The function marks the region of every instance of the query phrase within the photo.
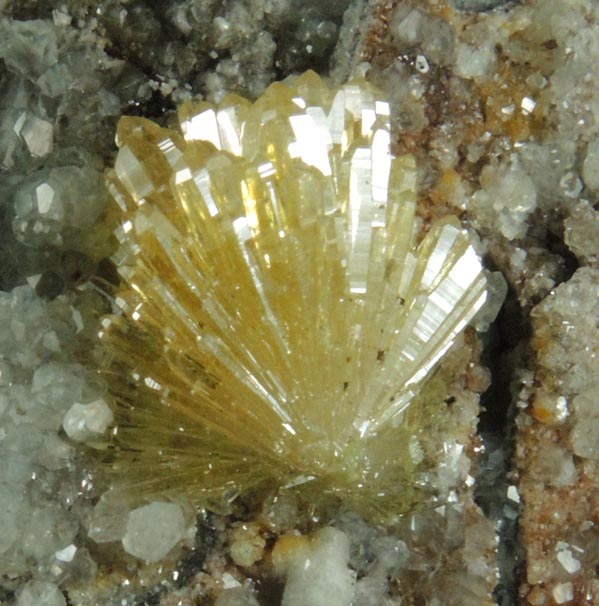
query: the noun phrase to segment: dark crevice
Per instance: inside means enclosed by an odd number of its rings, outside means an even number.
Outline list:
[[[197,529],[194,551],[192,552],[180,562],[177,568],[179,575],[174,585],[178,589],[184,587],[190,583],[192,579],[202,568],[208,554],[215,545],[217,541],[217,532],[214,526],[211,522],[212,516],[209,514],[200,513],[197,517],[196,525]]]
[[[521,4],[521,0],[452,0],[451,4],[457,9],[461,11],[477,13],[488,12],[496,10],[507,11],[511,10],[516,5]]]
[[[523,553],[518,541],[518,525],[519,509],[518,504],[507,497],[515,445],[516,402],[518,389],[518,371],[524,364],[531,331],[530,321],[519,304],[515,292],[510,289],[501,311],[488,336],[488,344],[483,355],[482,363],[490,369],[492,378],[491,385],[482,398],[482,410],[478,430],[485,446],[485,451],[480,460],[475,491],[475,500],[487,516],[497,524],[499,540],[497,551],[499,578],[494,594],[499,606],[517,606],[520,572],[523,560]]]
[[[4,588],[0,585],[0,604],[14,604],[16,599],[15,591]]]
[[[548,230],[545,236],[544,244],[549,252],[561,258],[563,261],[562,271],[555,285],[556,286],[563,282],[568,282],[580,265],[579,261],[568,247],[564,241],[563,233],[558,235]]]
[[[197,529],[196,540],[192,551],[178,563],[176,570],[178,574],[176,580],[171,583],[162,583],[158,586],[142,593],[135,598],[134,606],[159,606],[162,602],[162,598],[166,592],[173,588],[180,589],[189,585],[194,577],[201,571],[207,555],[216,542],[216,531],[210,523],[209,515],[199,514],[196,521]]]

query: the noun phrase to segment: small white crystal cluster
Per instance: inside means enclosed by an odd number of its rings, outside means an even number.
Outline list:
[[[599,382],[599,356],[595,353],[599,347],[599,270],[592,268],[579,268],[569,281],[561,285],[534,310],[533,314],[539,338],[548,338],[538,353],[540,363],[561,390],[560,395],[570,398],[577,394],[581,394]]]
[[[140,72],[128,71],[128,92],[115,85],[123,70],[123,62],[111,59],[103,50],[103,44],[90,23],[80,22],[78,28],[67,26],[71,21],[33,19],[22,21],[6,19],[0,7],[0,61],[2,65],[0,107],[0,198],[3,204],[0,219],[3,246],[0,261],[0,284],[5,290],[23,282],[26,276],[39,273],[44,275],[38,287],[39,292],[55,296],[73,283],[85,279],[93,267],[106,253],[98,248],[99,239],[87,231],[105,207],[107,198],[102,176],[104,151],[112,142],[114,130],[113,117],[120,114],[123,99],[138,90],[148,79]]]
[[[241,90],[252,96],[259,96],[276,76],[276,69],[287,70],[295,61],[295,70],[302,69],[301,63],[317,60],[331,50],[336,39],[337,27],[345,8],[351,3],[347,0],[325,3],[306,2],[295,0],[245,0],[241,2],[215,2],[211,0],[184,0],[172,4],[164,12],[164,21],[172,24],[184,39],[188,48],[195,49],[195,56],[190,57],[187,62],[196,61],[204,53],[208,55],[213,65],[204,71],[201,84],[209,99],[219,101],[228,91]],[[170,64],[166,71],[175,73],[179,70],[175,81],[180,80],[186,61],[181,66]],[[172,51],[172,44],[166,47]]]
[[[30,246],[44,247],[48,246],[67,247],[73,246],[73,232],[78,235],[81,230],[88,229],[95,223],[99,215],[104,209],[106,202],[102,173],[93,166],[66,165],[51,169],[42,169],[33,175],[15,189],[13,199],[15,214],[13,221],[13,230],[17,238]],[[73,196],[74,191],[78,192],[77,197]]]
[[[527,175],[516,156],[508,162],[496,165],[488,165],[483,169],[480,181],[482,188],[475,192],[472,197],[471,203],[473,210],[477,217],[477,221],[484,225],[493,225],[509,240],[525,236],[528,226],[526,220],[535,209],[537,204],[537,191],[531,178]]]
[[[64,430],[68,437],[75,441],[84,441],[102,435],[110,425],[113,419],[113,415],[111,410],[103,398],[84,404],[77,402],[74,403],[64,416],[62,425]]]
[[[599,105],[595,99],[595,86],[599,73],[595,59],[599,50],[599,36],[596,25],[599,14],[596,6],[580,0],[557,3],[534,2],[529,6],[512,9],[507,27],[501,25],[506,22],[505,16],[498,14],[475,20],[462,31],[459,47],[469,44],[477,51],[467,60],[466,54],[458,52],[456,72],[483,85],[494,75],[495,49],[499,44],[503,52],[515,62],[528,62],[526,86],[514,103],[499,107],[499,114],[506,123],[519,117],[541,117],[551,125],[541,144],[525,134],[520,141],[499,140],[490,141],[486,132],[480,139],[492,151],[482,172],[479,189],[472,197],[472,212],[483,229],[499,230],[507,240],[522,238],[534,223],[527,219],[537,207],[546,212],[561,207],[567,214],[578,199],[597,190],[594,168],[597,164],[595,139],[598,134]],[[485,49],[491,49],[489,65],[480,72],[472,66],[485,54]],[[517,40],[525,37],[529,46],[524,49]],[[499,103],[501,96],[498,90],[495,97]],[[468,153],[476,153],[474,144]],[[511,186],[505,181],[511,175]]]
[[[582,263],[598,264],[599,218],[595,203],[599,187],[599,104],[596,93],[599,70],[596,58],[599,53],[599,10],[595,4],[579,0],[555,3],[538,1],[511,5],[507,11],[455,14],[452,22],[424,3],[401,0],[389,15],[389,38],[394,42],[398,59],[391,69],[371,68],[370,74],[403,109],[395,118],[398,131],[425,143],[420,157],[438,177],[422,181],[425,188],[437,185],[432,194],[467,212],[473,224],[483,236],[495,263],[503,270],[523,302],[537,301],[566,276],[562,260],[546,248],[547,238],[562,240]],[[439,69],[452,73],[440,86]],[[438,93],[441,85],[448,94]]]
[[[78,546],[76,538],[80,528],[80,522],[73,508],[91,488],[91,484],[84,474],[73,470],[74,449],[60,433],[65,413],[77,402],[84,402],[90,393],[83,369],[69,360],[63,349],[63,342],[73,337],[81,323],[81,314],[64,299],[48,304],[37,297],[29,286],[22,286],[9,293],[0,293],[0,461],[0,575],[10,584],[16,584],[19,606],[46,604],[50,606],[64,606],[65,600],[57,585],[71,573],[84,578],[92,578],[96,569],[86,549]],[[35,570],[34,581],[20,584],[19,579],[30,576]]]
[[[286,577],[286,583],[281,606],[351,606],[355,588],[355,573],[349,569],[349,553],[350,543],[348,537],[341,531],[330,527],[323,529],[308,543],[295,550],[291,550],[283,557],[275,559],[275,566],[278,573]]]
[[[393,571],[398,562],[406,560],[406,546],[401,542],[381,540],[372,546],[376,554],[375,572],[364,574],[365,568],[361,568],[362,578],[357,582],[357,572],[351,559],[351,551],[357,547],[348,534],[339,528],[328,526],[308,535],[303,535],[297,532],[282,535],[275,544],[272,554],[272,574],[279,581],[285,581],[285,588],[280,602],[281,606],[379,606],[386,590],[385,571]],[[215,606],[257,606],[265,602],[259,601],[251,579],[244,580],[238,570],[231,573],[217,564],[218,555],[212,554],[207,559],[204,569],[212,572],[213,577],[223,588],[216,599]],[[375,583],[377,590],[373,591]]]
[[[561,285],[533,310],[537,337],[543,344],[537,355],[540,377],[544,384],[536,393],[534,404],[537,415],[548,424],[562,427],[562,440],[540,446],[531,469],[536,479],[553,485],[572,486],[580,479],[572,455],[599,462],[599,398],[599,357],[591,352],[599,350],[599,328],[597,322],[599,311],[599,273],[596,269],[580,268],[568,282]]]
[[[26,165],[39,167],[38,159],[57,161],[56,165],[73,163],[87,164],[91,159],[78,156],[82,149],[90,150],[113,129],[108,118],[120,115],[121,103],[118,94],[127,95],[115,83],[122,71],[122,62],[110,58],[103,50],[104,41],[92,33],[97,23],[81,21],[78,30],[63,22],[38,19],[22,20],[10,20],[2,17],[0,7],[0,57],[5,68],[3,83],[4,91],[10,102],[0,105],[0,165],[7,169],[24,169]],[[130,85],[136,93],[142,82],[141,74],[130,71]],[[103,144],[107,144],[110,139],[104,139]]]
[[[85,321],[80,311],[64,297],[49,303],[37,297],[30,286],[22,286],[9,293],[0,292],[0,465],[0,574],[8,588],[16,588],[17,606],[64,606],[66,602],[61,589],[65,582],[94,579],[97,567],[80,537],[91,520],[90,538],[100,543],[107,538],[106,524],[114,526],[119,520],[114,508],[104,520],[97,520],[103,501],[92,511],[89,499],[94,489],[92,478],[76,465],[74,443],[99,437],[108,427],[112,419],[112,411],[97,390],[87,382],[85,369],[71,361],[65,346],[83,328]],[[122,511],[120,536],[108,536],[108,540],[121,541],[125,552],[146,561],[159,561],[182,539],[192,540],[195,533],[192,521],[178,504],[154,502],[131,511],[127,507]],[[27,582],[21,580],[33,576],[33,580]]]
[[[120,542],[125,552],[145,562],[156,562],[163,559],[178,543],[185,541],[188,545],[192,543],[196,531],[192,509],[173,502],[155,501],[133,508],[122,495],[108,491],[100,499],[91,513],[88,536],[98,544]]]
[[[599,492],[599,475],[596,470],[599,460],[599,269],[583,266],[532,310],[534,336],[537,346],[535,360],[535,387],[521,404],[522,411],[518,419],[520,442],[517,453],[521,474],[521,492],[527,505],[524,515],[528,555],[526,578],[534,604],[550,594],[557,604],[573,603],[575,592],[581,591],[596,597],[599,587],[595,571],[599,562],[599,539],[594,520]]]
[[[275,573],[286,580],[281,606],[389,606],[400,603],[401,598],[393,593],[390,584],[401,586],[417,582],[420,574],[435,564],[439,567],[437,584],[445,587],[445,603],[478,606],[485,603],[486,586],[492,573],[481,548],[488,545],[486,537],[492,534],[492,522],[476,516],[474,506],[447,505],[436,512],[423,512],[409,516],[394,533],[386,533],[348,512],[341,513],[335,521],[335,527],[326,527],[307,537],[296,534],[282,536],[274,547],[272,558]],[[463,587],[455,583],[455,575],[462,559],[468,562],[468,592],[464,595]],[[426,586],[431,579],[421,578],[419,583],[421,594],[432,601],[434,595],[427,595]],[[443,558],[451,544],[454,549],[454,559],[449,566]],[[469,532],[465,532],[464,522],[470,522]],[[439,532],[439,521],[443,523],[443,532]]]

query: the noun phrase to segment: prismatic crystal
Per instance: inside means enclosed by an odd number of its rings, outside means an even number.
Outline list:
[[[118,209],[118,252],[114,257],[122,282],[115,300],[115,314],[104,318],[100,338],[106,355],[102,369],[115,403],[115,430],[101,455],[125,487],[147,492],[183,491],[201,504],[218,504],[261,486],[297,487],[313,497],[337,496],[366,511],[387,514],[410,506],[416,489],[412,474],[418,465],[408,452],[409,433],[426,410],[412,412],[415,397],[441,358],[485,301],[486,283],[479,258],[456,218],[445,218],[432,226],[420,240],[415,225],[417,167],[412,156],[393,157],[390,150],[389,106],[366,81],[354,81],[331,91],[313,72],[272,86],[254,103],[230,94],[219,105],[186,103],[179,111],[179,130],[168,130],[142,118],[122,118],[117,131],[118,157],[107,180]]]

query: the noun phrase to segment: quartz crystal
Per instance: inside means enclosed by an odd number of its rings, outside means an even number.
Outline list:
[[[410,406],[440,359],[486,300],[486,283],[478,256],[456,217],[448,217],[419,231],[415,217],[417,168],[413,156],[394,157],[390,150],[389,105],[369,83],[357,80],[332,91],[311,71],[301,77],[272,85],[255,104],[231,94],[218,105],[186,103],[179,111],[180,129],[171,131],[142,118],[121,118],[117,134],[119,152],[107,182],[117,208],[119,249],[114,258],[123,283],[115,297],[114,314],[103,319],[100,337],[105,354],[102,368],[115,403],[115,428],[99,455],[124,486],[144,492],[184,491],[201,503],[221,506],[243,491],[273,484],[313,494],[344,497],[368,510],[388,513],[408,506],[417,487],[413,475],[421,461],[410,458],[410,434],[428,425],[432,402]]]

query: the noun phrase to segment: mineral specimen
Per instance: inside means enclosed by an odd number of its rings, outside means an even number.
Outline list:
[[[390,150],[389,106],[366,81],[355,81],[332,91],[311,71],[298,78],[274,84],[254,104],[230,94],[217,106],[187,103],[179,110],[180,133],[139,118],[122,118],[116,135],[119,151],[108,187],[118,207],[120,248],[114,258],[123,282],[112,315],[104,319],[100,336],[105,353],[103,370],[116,405],[112,442],[101,450],[103,459],[129,489],[153,493],[184,490],[198,502],[222,507],[239,493],[266,485],[298,487],[313,498],[341,496],[363,511],[387,515],[411,505],[416,487],[414,473],[420,462],[410,446],[412,432],[423,429],[441,397],[410,406],[424,381],[486,299],[486,283],[479,260],[458,220],[449,216],[424,230],[415,219],[416,164],[411,156],[394,157]]]

